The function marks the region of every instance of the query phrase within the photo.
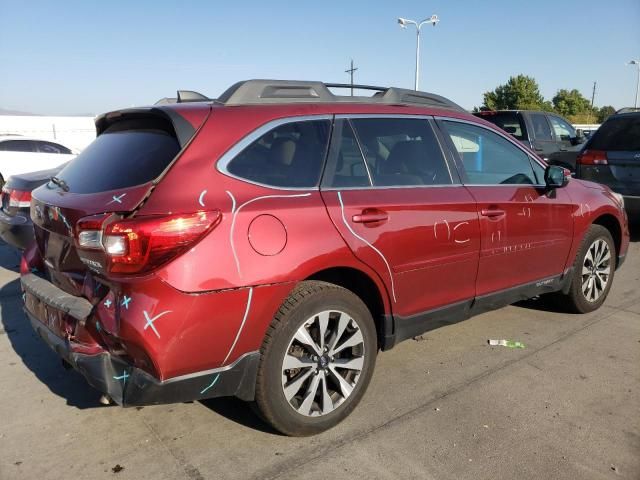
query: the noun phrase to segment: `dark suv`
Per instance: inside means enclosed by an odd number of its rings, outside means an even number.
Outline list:
[[[584,136],[581,131],[577,131],[567,120],[556,114],[542,111],[524,110],[502,110],[498,111],[483,111],[473,114],[481,118],[495,124],[532,149],[542,157],[550,164],[562,166],[571,170],[575,169],[577,155],[585,140]]]
[[[419,334],[525,298],[556,291],[576,312],[590,312],[602,304],[628,248],[629,234],[621,200],[606,187],[570,178],[563,168],[546,166],[535,154],[492,124],[474,117],[449,100],[430,93],[375,87],[373,97],[342,97],[329,91],[335,85],[312,82],[255,80],[238,83],[213,102],[194,93],[179,92],[176,104],[113,111],[97,118],[98,138],[48,184],[34,190],[31,211],[36,237],[35,245],[24,253],[21,268],[26,311],[37,334],[94,386],[125,407],[232,395],[255,403],[262,416],[282,433],[306,436],[334,426],[355,408],[371,379],[377,353]]]
[[[576,177],[596,182],[606,185],[616,192],[623,195],[626,209],[632,222],[640,222],[640,112],[622,113],[610,116],[590,138],[578,157]]]

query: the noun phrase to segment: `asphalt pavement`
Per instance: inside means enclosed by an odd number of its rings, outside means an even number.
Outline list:
[[[218,399],[201,402],[127,409],[99,404],[99,395],[76,372],[64,370],[57,356],[36,337],[22,312],[18,276],[19,256],[6,245],[0,245],[0,479],[217,479],[326,478],[517,479],[640,479],[640,232],[635,233],[626,264],[617,272],[609,298],[601,310],[585,315],[562,314],[539,299],[512,306],[431,332],[379,355],[373,380],[361,404],[346,421],[329,432],[310,438],[282,437],[256,418],[246,403],[233,399]],[[488,338],[524,341],[524,350],[488,346]]]

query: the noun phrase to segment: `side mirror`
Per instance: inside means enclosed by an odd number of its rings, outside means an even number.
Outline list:
[[[565,187],[568,184],[571,173],[568,169],[555,165],[548,165],[545,171],[544,177],[547,188],[552,189]]]
[[[577,129],[576,131],[576,135],[577,136],[572,139],[572,143],[573,145],[577,145],[581,144],[585,142],[586,138],[582,129]]]

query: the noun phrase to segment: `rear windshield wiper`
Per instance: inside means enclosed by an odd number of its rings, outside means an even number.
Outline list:
[[[69,187],[65,180],[59,178],[55,176],[54,176],[50,178],[51,182],[58,186],[63,190],[66,192],[69,191]]]

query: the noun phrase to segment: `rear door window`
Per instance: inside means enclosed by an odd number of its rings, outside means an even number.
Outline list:
[[[0,151],[26,152],[33,152],[37,150],[34,147],[33,142],[29,140],[8,140],[10,141],[0,142]]]
[[[255,140],[229,162],[226,166],[222,165],[222,169],[234,176],[259,184],[281,188],[311,188],[318,185],[327,149],[331,126],[331,121],[327,119],[313,120],[292,121],[275,127]]]
[[[519,140],[523,141],[527,140],[525,125],[520,115],[516,112],[479,112],[476,116],[492,123],[499,127]]]
[[[549,141],[554,140],[550,127],[545,115],[537,113],[534,113],[530,116],[534,135],[537,140],[545,140]]]
[[[116,123],[100,135],[57,175],[67,183],[70,192],[79,193],[94,193],[137,186],[154,180],[169,166],[180,150],[180,146],[170,127],[162,120],[150,119],[146,121],[137,121],[126,120]]]
[[[38,141],[36,145],[40,153],[64,154],[71,154],[71,151],[67,148],[61,145],[52,142]]]
[[[613,117],[609,119],[593,134],[588,146],[588,149],[610,151],[640,151],[640,115],[627,116]]]
[[[428,121],[420,118],[353,118],[351,121],[367,164],[374,186],[411,186],[452,184],[452,179],[445,159],[436,137]]]

